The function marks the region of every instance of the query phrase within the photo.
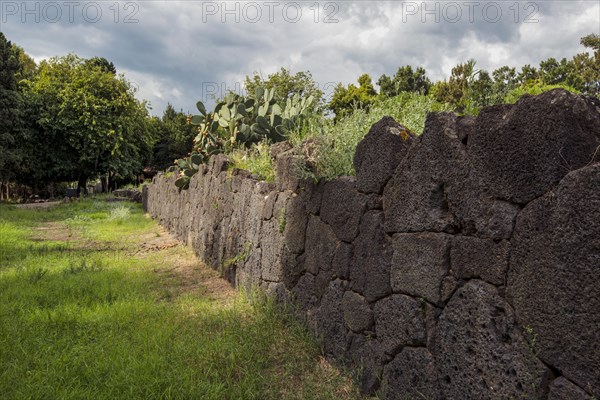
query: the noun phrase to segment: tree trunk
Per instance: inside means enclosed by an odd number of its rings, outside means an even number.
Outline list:
[[[111,192],[115,190],[116,188],[116,183],[114,180],[114,176],[112,172],[109,172],[108,177],[108,185],[109,189]]]
[[[77,197],[80,197],[81,193],[81,189],[83,189],[83,193],[85,197],[86,196],[88,195],[87,184],[87,177],[85,176],[80,176],[78,180],[77,195]]]

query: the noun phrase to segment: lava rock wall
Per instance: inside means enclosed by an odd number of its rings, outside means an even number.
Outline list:
[[[591,399],[600,397],[600,101],[556,90],[534,97],[525,97],[516,104],[485,108],[476,119],[447,113],[429,114],[423,135],[416,137],[388,116],[374,125],[357,148],[355,158],[356,176],[315,183],[297,179],[296,167],[305,161],[299,152],[283,145],[274,149],[278,170],[276,183],[260,182],[243,170],[228,171],[226,157],[217,155],[192,178],[189,190],[179,193],[174,184],[175,176],[159,175],[144,191],[143,203],[150,214],[194,249],[200,257],[238,287],[260,287],[282,302],[293,302],[312,329],[323,339],[325,351],[330,358],[354,371],[364,393],[380,392],[385,399]]]

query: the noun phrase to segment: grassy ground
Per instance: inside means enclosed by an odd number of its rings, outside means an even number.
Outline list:
[[[321,358],[318,344],[305,328],[267,300],[234,292],[210,270],[199,263],[187,248],[181,246],[143,213],[138,205],[91,200],[39,210],[0,205],[0,398],[5,399],[323,399],[359,398],[351,382]]]

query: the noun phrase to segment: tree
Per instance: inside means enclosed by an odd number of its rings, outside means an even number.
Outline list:
[[[20,67],[20,71],[17,74],[17,79],[19,80],[26,79],[30,79],[34,76],[36,72],[37,66],[34,60],[25,52],[23,48],[19,47],[20,46],[13,45],[18,55]]]
[[[116,75],[116,68],[113,63],[102,57],[93,57],[84,61],[87,66],[94,67],[98,67],[104,72],[113,73],[111,74]]]
[[[508,92],[514,89],[518,86],[518,79],[516,69],[507,66],[503,66],[493,71],[492,75],[494,82],[492,90],[493,92],[493,97],[492,104],[498,104],[502,103],[504,98]]]
[[[517,80],[520,84],[524,84],[528,82],[528,81],[532,81],[538,79],[538,73],[537,69],[529,64],[525,64],[521,69],[521,73],[520,71],[517,76]]]
[[[153,149],[153,153],[149,164],[155,170],[163,170],[172,165],[174,160],[188,154],[192,149],[194,137],[196,136],[196,127],[187,123],[187,117],[182,111],[178,112],[174,109],[172,105],[168,104],[163,114],[162,118],[152,118],[151,125],[156,139],[156,143]]]
[[[581,38],[580,42],[582,45],[595,51],[600,51],[600,35],[593,33]]]
[[[586,53],[577,54],[573,59],[573,65],[576,72],[581,78],[582,87],[576,88],[589,95],[599,97],[600,97],[600,35],[596,34],[591,34],[581,38],[581,44],[590,49],[593,50],[593,57]]]
[[[339,121],[340,118],[349,113],[356,108],[364,109],[368,109],[371,104],[376,100],[377,94],[373,86],[371,77],[367,74],[363,74],[358,79],[359,87],[350,83],[346,89],[341,83],[336,86],[332,99],[327,106],[327,108],[335,113],[335,121]]]
[[[17,48],[0,31],[0,198],[8,197],[8,183],[16,178],[17,173],[22,155],[19,147],[22,141],[23,127],[23,100],[18,88],[18,75],[22,69]]]
[[[397,95],[402,92],[411,92],[424,94],[428,94],[430,88],[432,84],[428,77],[426,75],[426,70],[419,66],[414,72],[410,65],[398,68],[398,69],[393,79],[384,74],[378,79],[377,83],[380,87],[380,93],[387,97],[392,97]]]
[[[147,133],[147,107],[135,99],[133,89],[123,76],[116,76],[102,66],[71,54],[64,57],[54,58],[40,64],[37,75],[31,80],[26,82],[26,91],[33,126],[28,155],[28,180],[35,182],[62,181],[79,181],[78,187],[85,189],[87,180],[103,174],[112,178],[119,177],[124,178],[136,176],[141,169],[143,156],[150,151],[152,140]]]
[[[252,76],[246,76],[245,81],[245,88],[247,93],[254,93],[257,88],[261,87],[265,89],[275,89],[275,97],[277,101],[285,103],[285,100],[297,94],[301,97],[305,97],[314,96],[314,107],[319,107],[323,99],[323,92],[314,80],[310,71],[301,71],[291,75],[290,71],[282,67],[279,72],[269,75],[265,80],[258,72],[254,72]]]
[[[451,75],[447,81],[439,81],[434,86],[432,92],[437,101],[450,104],[456,108],[457,112],[462,113],[469,109],[469,86],[476,72],[475,67],[476,62],[473,58],[464,63],[461,63],[451,69]]]

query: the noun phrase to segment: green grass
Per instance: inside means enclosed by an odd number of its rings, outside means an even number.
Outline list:
[[[430,96],[426,96],[414,93],[401,93],[400,95],[390,98],[379,100],[371,106],[369,111],[358,109],[335,124],[330,120],[309,119],[307,124],[291,137],[291,141],[296,145],[307,139],[313,139],[319,144],[315,162],[316,170],[316,177],[322,177],[330,179],[345,175],[355,175],[353,164],[353,159],[356,147],[368,132],[372,125],[379,121],[383,116],[391,116],[398,122],[419,135],[423,132],[427,113],[437,111],[450,111],[451,107],[436,101]]]
[[[275,182],[275,168],[269,154],[269,145],[265,142],[261,142],[248,149],[236,149],[231,153],[228,156],[231,163],[230,168],[237,168],[249,171],[259,179],[269,182]]]
[[[139,255],[142,242],[159,238],[155,222],[144,216],[138,205],[123,202],[107,203],[103,199],[82,201],[45,210],[25,210],[0,204],[0,398],[5,399],[316,399],[359,398],[348,379],[321,363],[318,343],[306,329],[269,300],[257,295],[238,294],[230,301],[217,300],[201,295],[202,290],[183,290],[183,277],[168,273],[174,260],[192,257],[188,248],[177,246]]]
[[[300,147],[305,140],[312,140],[316,148],[311,160],[314,166],[315,171],[299,171],[305,177],[333,179],[340,176],[349,175],[355,175],[353,164],[353,159],[356,147],[368,132],[372,125],[385,116],[390,116],[417,134],[423,133],[427,113],[438,111],[451,111],[451,106],[437,102],[432,97],[413,93],[403,93],[391,98],[380,99],[372,105],[369,111],[357,109],[334,125],[333,120],[316,115],[311,115],[304,119],[296,129],[289,135],[288,140],[296,147]],[[228,156],[232,162],[232,167],[248,170],[264,180],[273,181],[276,173],[274,166],[268,155],[268,147],[262,142],[260,145],[246,151],[237,150]]]

